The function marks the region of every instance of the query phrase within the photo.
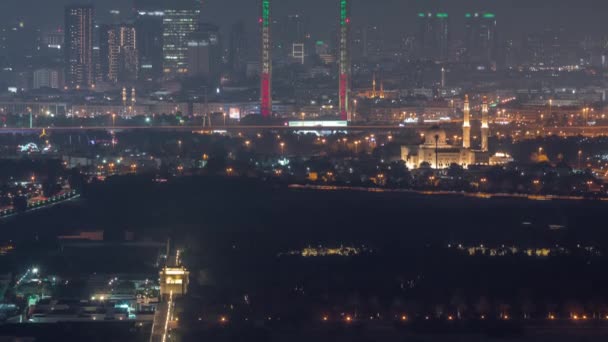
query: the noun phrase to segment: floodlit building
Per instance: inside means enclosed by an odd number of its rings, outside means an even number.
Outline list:
[[[417,169],[422,163],[427,163],[433,168],[447,168],[452,164],[458,164],[465,168],[476,163],[476,152],[468,148],[451,145],[447,143],[446,131],[436,126],[435,126],[424,132],[425,140],[423,144],[418,146],[401,146],[401,155],[402,159],[410,169]]]
[[[72,88],[87,88],[93,86],[95,81],[94,74],[95,70],[93,60],[93,32],[94,10],[93,6],[85,5],[74,5],[65,7],[65,40],[64,38],[65,50],[66,84]]]
[[[172,292],[174,296],[177,295],[185,295],[187,292],[189,281],[189,271],[185,267],[181,266],[182,267],[166,267],[161,270],[160,275],[160,291],[161,295],[168,295]]]
[[[417,146],[402,146],[401,151],[401,159],[405,161],[408,168],[413,169],[420,167],[421,164],[428,163],[431,167],[436,169],[447,168],[452,164],[457,164],[467,169],[469,165],[478,164],[490,164],[494,165],[507,163],[512,161],[511,157],[505,154],[498,154],[490,159],[489,152],[489,130],[488,105],[487,98],[483,97],[481,124],[481,143],[480,150],[473,150],[471,147],[471,137],[470,108],[468,96],[465,96],[463,112],[463,143],[462,147],[448,144],[445,130],[435,126],[424,132],[424,143]]]

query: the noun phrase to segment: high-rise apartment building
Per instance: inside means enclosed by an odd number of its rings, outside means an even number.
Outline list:
[[[94,9],[93,5],[70,5],[65,7],[65,37],[64,41],[65,49],[65,59],[66,85],[71,88],[89,88],[95,85],[95,67],[93,57],[93,51]]]
[[[108,46],[108,55],[107,53],[108,65],[107,76],[108,80],[115,83],[121,81],[133,81],[137,80],[139,66],[137,48],[137,36],[135,27],[133,25],[121,24],[110,27],[107,32]]]
[[[188,54],[188,41],[191,34],[197,31],[199,26],[200,4],[195,1],[187,1],[175,1],[168,4],[168,8],[164,10],[163,23],[163,72],[166,77],[172,77],[188,73],[187,52]]]

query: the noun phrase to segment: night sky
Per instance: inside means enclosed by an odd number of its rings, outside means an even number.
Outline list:
[[[415,13],[419,11],[444,11],[461,20],[465,12],[489,10],[496,13],[502,36],[519,38],[522,33],[531,30],[539,30],[547,26],[561,26],[573,34],[583,34],[599,37],[608,33],[608,1],[604,0],[352,0],[354,25],[363,24],[378,25],[381,29],[386,29],[389,37],[407,34],[414,34]],[[42,28],[59,27],[63,19],[62,7],[67,3],[74,3],[74,0],[0,0],[0,21],[11,21],[18,17],[37,22]],[[277,0],[274,9],[275,15],[300,12],[311,17],[313,34],[321,36],[328,34],[335,22],[336,0]],[[259,0],[204,0],[204,20],[218,24],[225,29],[238,19],[245,19],[252,29],[256,22],[258,10],[256,5]],[[100,19],[104,20],[109,9],[120,9],[124,13],[128,13],[132,0],[88,0],[96,5]],[[455,28],[461,26],[455,21]]]

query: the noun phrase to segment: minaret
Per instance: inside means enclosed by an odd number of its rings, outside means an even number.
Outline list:
[[[380,99],[384,99],[385,98],[385,94],[384,89],[383,80],[381,80],[380,87]]]
[[[470,133],[471,129],[470,122],[470,107],[468,95],[465,95],[465,98],[463,112],[463,147],[465,148],[469,148],[471,147],[470,142]]]
[[[136,98],[136,91],[134,87],[132,87],[131,92],[131,103],[130,112],[131,114],[135,112]]]
[[[489,148],[488,147],[489,130],[488,115],[488,106],[487,97],[485,96],[483,97],[482,108],[482,113],[481,132],[481,136],[482,140],[481,143],[481,149],[483,152],[487,152]]]
[[[122,94],[123,110],[123,114],[126,114],[128,112],[127,109],[127,91],[126,87],[123,87],[122,90]]]
[[[374,73],[373,72],[372,89],[372,98],[376,98],[377,95],[376,90],[376,74]]]

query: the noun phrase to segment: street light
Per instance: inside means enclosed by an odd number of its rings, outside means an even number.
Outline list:
[[[112,124],[114,128],[115,125],[116,113],[112,113]]]
[[[281,153],[283,156],[284,152],[285,143],[283,142],[280,143]]]
[[[226,113],[223,113],[223,116],[224,126],[226,126]]]

